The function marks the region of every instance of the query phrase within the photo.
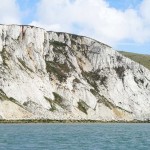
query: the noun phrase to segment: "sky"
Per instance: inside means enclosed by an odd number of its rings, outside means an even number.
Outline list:
[[[138,53],[150,54],[150,17],[149,13],[150,9],[150,0],[0,0],[0,24],[21,24],[32,25],[44,28],[48,31],[56,31],[67,32],[87,36],[93,38],[109,45],[113,47],[114,49]]]

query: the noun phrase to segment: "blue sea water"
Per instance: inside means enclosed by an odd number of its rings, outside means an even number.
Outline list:
[[[150,150],[150,124],[110,124],[112,123],[105,124],[100,124],[0,124],[0,150],[104,150]]]

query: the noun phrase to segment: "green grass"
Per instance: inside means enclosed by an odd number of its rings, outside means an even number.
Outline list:
[[[25,108],[20,104],[22,103],[18,103],[20,102],[15,99],[11,97],[8,97],[1,88],[0,90],[0,100],[4,101],[7,100],[5,101],[10,101],[23,108]]]
[[[70,71],[70,69],[67,63],[66,62],[63,64],[57,63],[59,62],[46,61],[46,66],[47,72],[52,73],[55,75],[60,82],[65,82],[67,78],[68,74]]]
[[[66,105],[64,103],[64,98],[62,96],[55,92],[53,92],[54,97],[55,99],[54,98],[54,103],[60,106],[61,108],[66,109]]]
[[[123,79],[124,75],[125,69],[122,65],[121,67],[116,67],[114,68],[117,74],[120,79]]]
[[[93,88],[97,91],[100,91],[98,90],[98,86],[96,82],[96,81],[100,80],[100,75],[95,72],[88,72],[82,71],[82,76],[85,77],[85,78],[89,84],[93,87],[95,87]]]
[[[51,99],[47,97],[44,98],[49,102],[51,106],[50,111],[52,111],[52,112],[56,110],[55,102]]]
[[[11,97],[9,98],[8,99],[8,100],[23,108],[24,108],[22,104],[20,103],[15,99]]]
[[[9,54],[3,46],[3,48],[1,53],[2,61],[3,59],[3,64],[4,66],[8,66],[7,62],[9,57],[10,57]]]
[[[120,53],[126,57],[127,57],[133,60],[134,61],[139,63],[150,70],[150,55],[139,54],[127,52],[121,51],[118,52]]]
[[[0,99],[3,100],[7,100],[9,98],[7,96],[1,88],[0,91]]]
[[[95,96],[99,95],[98,94],[98,92],[94,89],[90,89],[90,92]]]
[[[75,78],[73,81],[73,82],[80,83],[81,83],[79,79]]]
[[[50,44],[54,46],[55,47],[59,47],[68,46],[66,45],[68,44],[57,41],[50,41]]]
[[[83,100],[80,100],[78,103],[78,109],[84,113],[87,114],[87,109],[88,111],[89,107]]]
[[[150,123],[150,120],[146,120],[140,121],[142,120],[135,120],[137,119],[129,121],[125,120],[112,120],[108,121],[100,120],[90,120],[86,119],[82,120],[59,120],[43,119],[28,119],[12,120],[0,119],[0,123],[5,124],[3,123],[8,124],[17,124],[28,123],[26,124],[33,123],[68,123],[66,124],[71,123]]]

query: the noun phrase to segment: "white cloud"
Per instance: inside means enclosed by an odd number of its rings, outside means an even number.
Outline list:
[[[5,24],[19,24],[20,22],[20,14],[19,7],[16,2],[15,0],[0,0],[0,23]]]
[[[149,26],[150,24],[150,14],[149,16],[150,12],[150,0],[144,0],[141,4],[140,8],[141,14],[146,24],[147,22]]]
[[[39,22],[35,21],[33,21],[28,25],[33,25],[39,27],[41,27],[49,31],[59,31],[61,27],[60,26],[59,24],[43,24]]]
[[[47,29],[47,30],[62,31],[80,34],[92,37],[99,40],[109,44],[113,45],[125,40],[132,41],[140,43],[144,43],[145,42],[150,41],[150,19],[149,15],[150,5],[150,0],[143,0],[138,9],[131,9],[129,8],[123,11],[110,7],[106,0],[49,0],[40,0],[37,6],[37,19],[30,24],[40,26]]]

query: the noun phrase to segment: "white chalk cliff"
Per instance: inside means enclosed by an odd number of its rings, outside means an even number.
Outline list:
[[[64,33],[48,32],[43,29],[31,26],[7,25],[0,25],[0,119],[42,119],[73,120],[83,120],[85,119],[110,121],[111,120],[130,120],[137,119],[139,120],[150,119],[150,71],[141,65],[123,56],[109,46],[90,38]]]

